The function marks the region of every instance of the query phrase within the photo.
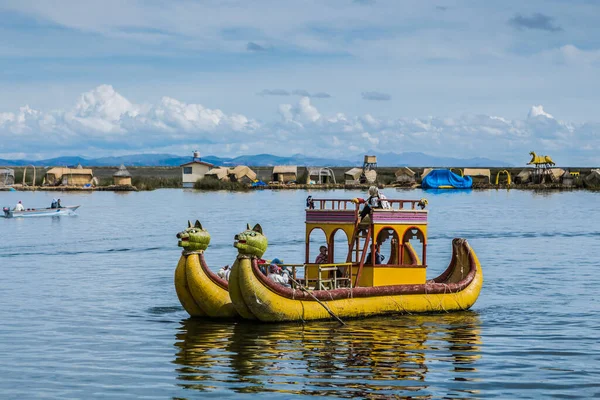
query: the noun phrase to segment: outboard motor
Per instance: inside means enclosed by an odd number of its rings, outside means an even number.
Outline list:
[[[9,217],[10,215],[10,208],[6,207],[3,207],[3,210],[5,217]]]

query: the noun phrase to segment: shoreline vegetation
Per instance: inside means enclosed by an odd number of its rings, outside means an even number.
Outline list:
[[[114,185],[112,175],[118,167],[91,167],[98,184],[93,187],[69,186],[44,186],[43,181],[46,170],[38,168],[34,183],[32,170],[28,170],[25,177],[25,185],[23,185],[23,167],[11,167],[15,172],[15,184],[10,187],[0,186],[0,190],[19,190],[30,191],[34,190],[51,191],[145,191],[166,188],[182,188],[182,176],[180,167],[127,167],[131,174],[131,185]],[[284,184],[269,181],[272,167],[251,167],[257,174],[257,178],[267,183],[266,186],[252,187],[248,184],[239,182],[223,181],[208,177],[197,181],[194,185],[195,190],[213,191],[217,190],[236,191],[263,190],[301,190],[366,189],[373,184],[344,184],[344,173],[351,167],[331,167],[338,183],[318,184],[304,184],[300,183]],[[491,183],[474,180],[472,190],[497,189],[538,190],[587,190],[596,191],[600,190],[600,185],[595,186],[585,185],[583,177],[590,173],[592,168],[564,168],[570,171],[580,172],[580,176],[573,179],[572,185],[568,187],[560,183],[533,184],[515,182],[515,177],[526,167],[516,168],[488,168],[491,173]],[[381,188],[396,188],[405,189],[420,188],[420,177],[423,172],[424,168],[410,167],[416,174],[416,183],[398,183],[394,174],[400,167],[379,167],[377,171],[377,180],[375,184]],[[307,167],[298,167],[298,182],[307,182]],[[498,172],[507,170],[511,174],[512,183],[507,185],[506,175],[501,173],[498,186],[495,183]],[[453,172],[457,170],[462,167],[452,167]],[[450,169],[448,166],[439,168]]]

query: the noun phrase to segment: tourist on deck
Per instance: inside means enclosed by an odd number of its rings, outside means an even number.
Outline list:
[[[324,264],[328,263],[328,257],[327,252],[328,254],[328,250],[327,246],[323,246],[325,245],[321,246],[320,246],[319,250],[320,252],[317,256],[315,260],[315,264]]]
[[[22,203],[23,202],[19,200],[14,209],[14,211],[24,211],[25,209]]]
[[[281,285],[285,286],[289,286],[289,279],[287,282],[280,272],[281,268],[278,265],[274,264],[270,264],[269,266],[268,273],[267,277],[272,281]]]
[[[231,269],[228,264],[219,270],[217,274],[219,277],[227,281],[229,281],[230,273],[231,273]]]
[[[306,200],[306,208],[309,209],[313,209],[315,208],[314,201],[311,195],[309,195]]]
[[[370,214],[371,209],[376,208],[382,208],[380,199],[379,190],[376,186],[371,186],[368,191],[369,196],[366,200],[358,198],[358,203],[364,203],[364,206],[360,213],[361,222],[365,216]]]

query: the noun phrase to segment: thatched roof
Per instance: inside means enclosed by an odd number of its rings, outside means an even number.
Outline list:
[[[354,179],[358,179],[361,175],[363,171],[362,168],[352,168],[343,174],[351,177]]]
[[[374,183],[376,180],[377,176],[377,172],[374,170],[369,170],[365,172],[365,176],[368,183]]]
[[[489,169],[469,168],[464,168],[463,175],[464,176],[472,176],[470,177],[476,176],[480,176],[487,177],[489,181],[491,174]]]
[[[562,177],[565,172],[566,171],[560,168],[552,168],[551,167],[550,172],[556,180],[558,180]]]
[[[131,177],[131,175],[124,165],[122,164],[119,168],[119,170],[113,174],[113,177]]]
[[[218,167],[212,169],[205,173],[206,178],[207,177],[213,177],[217,179],[221,180],[227,177],[229,172],[228,168],[222,167]]]
[[[244,176],[248,177],[252,181],[256,180],[257,176],[255,172],[248,167],[246,166],[240,165],[230,169],[229,168],[228,175],[234,175],[235,179],[238,180],[244,177]]]
[[[592,169],[590,173],[584,178],[584,183],[588,186],[596,186],[600,185],[600,169]]]
[[[397,177],[403,175],[407,175],[413,177],[415,174],[416,173],[409,168],[407,167],[401,167],[395,172],[395,176]]]
[[[524,181],[529,179],[532,173],[532,170],[530,169],[524,169],[515,177]]]
[[[425,168],[422,173],[421,176],[421,178],[423,178],[430,173],[433,169],[434,168]]]
[[[275,166],[273,169],[273,174],[291,174],[289,173],[296,175],[297,173],[297,166]]]
[[[64,175],[88,175],[93,176],[93,169],[82,168],[80,165],[76,168],[68,168],[56,167],[52,168],[45,173],[48,175],[53,175],[58,178],[62,177]]]

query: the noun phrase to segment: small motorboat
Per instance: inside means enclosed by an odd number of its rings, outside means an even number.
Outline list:
[[[61,216],[72,215],[81,206],[77,205],[75,206],[65,206],[58,208],[53,208],[49,207],[45,208],[27,208],[21,211],[16,211],[7,207],[3,207],[3,216],[6,218],[29,217],[52,216]]]

